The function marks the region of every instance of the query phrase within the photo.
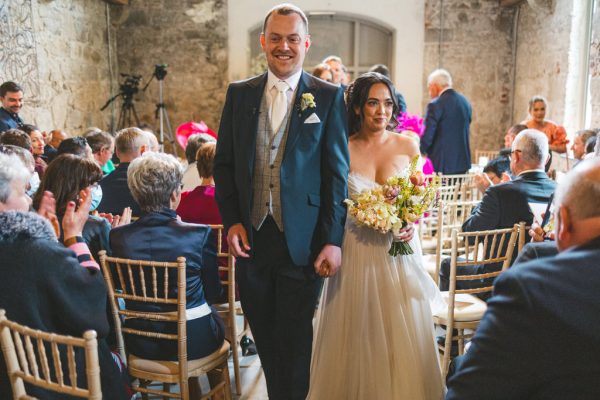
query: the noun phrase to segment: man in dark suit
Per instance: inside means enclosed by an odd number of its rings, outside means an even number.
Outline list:
[[[121,130],[117,135],[115,139],[115,146],[117,155],[121,161],[119,165],[114,171],[107,175],[99,182],[102,189],[102,199],[97,209],[101,213],[110,213],[114,215],[121,215],[125,207],[130,207],[132,211],[132,216],[138,217],[142,214],[138,204],[134,199],[128,186],[127,179],[127,173],[130,162],[139,157],[148,149],[148,141],[145,133],[138,128],[134,127]]]
[[[556,242],[560,252],[557,256],[542,258],[514,266],[497,279],[493,296],[488,302],[488,308],[467,352],[454,374],[449,378],[447,400],[462,399],[600,399],[600,318],[600,271],[598,261],[600,257],[600,186],[600,158],[582,161],[577,169],[572,170],[558,186],[555,198],[555,222]]]
[[[481,202],[473,211],[462,227],[463,232],[470,232],[506,228],[510,228],[523,220],[528,226],[532,224],[534,216],[529,203],[547,204],[550,197],[555,189],[555,183],[544,173],[544,165],[548,157],[548,145],[546,135],[536,130],[529,129],[518,133],[512,145],[510,166],[515,180],[491,186],[486,191]],[[461,267],[457,273],[465,275],[471,272],[491,272],[499,270],[502,265],[496,264]],[[441,265],[440,272],[440,290],[448,290],[449,285],[450,267],[449,259],[444,259]],[[457,281],[457,289],[465,289],[477,284],[477,281]]]
[[[1,104],[0,111],[0,133],[10,129],[21,128],[24,124],[18,114],[22,107],[23,103],[23,91],[20,85],[14,82],[8,81],[0,85],[0,100]]]
[[[469,138],[469,126],[471,122],[472,111],[471,106],[467,99],[452,88],[452,78],[448,71],[439,69],[432,72],[428,79],[428,88],[431,100],[427,107],[425,119],[425,131],[421,139],[420,146],[421,153],[426,154],[432,161],[435,171],[445,174],[464,174],[471,168],[471,160]]]
[[[269,397],[273,399],[305,399],[308,390],[312,337],[312,321],[320,284],[320,276],[332,276],[340,266],[345,213],[342,203],[347,195],[347,177],[349,166],[345,109],[341,88],[319,80],[302,71],[302,64],[310,44],[307,19],[300,9],[289,4],[276,6],[267,14],[260,40],[268,62],[268,73],[229,85],[220,125],[214,169],[217,201],[228,236],[229,247],[238,260],[238,280],[242,305],[251,327],[266,378]]]

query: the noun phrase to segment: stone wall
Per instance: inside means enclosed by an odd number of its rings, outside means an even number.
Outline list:
[[[425,11],[425,35],[424,78],[423,85],[424,95],[423,110],[428,102],[426,79],[430,72],[439,67],[445,68],[452,74],[455,88],[469,99],[473,107],[473,120],[471,126],[471,148],[473,152],[477,149],[495,150],[501,147],[505,130],[510,124],[510,104],[512,93],[512,32],[515,9],[501,7],[498,1],[478,0],[443,0],[443,11],[438,0],[427,0]],[[441,11],[443,19],[442,43],[440,56],[440,15]]]
[[[227,6],[224,0],[130,0],[129,6],[113,6],[113,20],[118,26],[117,32],[119,73],[143,74],[143,84],[152,76],[155,64],[166,63],[168,73],[165,80],[164,100],[174,131],[179,124],[191,120],[204,120],[211,129],[217,131],[227,85]],[[158,84],[153,80],[145,93],[140,93],[135,97],[137,111],[142,121],[155,125],[154,112],[158,97]]]
[[[0,64],[0,81],[14,80],[22,84],[25,90],[25,104],[21,113],[25,122],[38,124],[41,129],[47,130],[61,128],[73,133],[79,133],[86,127],[94,125],[105,128],[109,117],[98,110],[110,93],[110,81],[107,38],[106,3],[101,1],[79,0],[10,0],[0,7],[2,21],[0,36],[3,46]]]
[[[570,40],[571,24],[573,0],[561,0],[545,1],[539,0],[540,8],[533,7],[528,4],[521,4],[518,25],[517,55],[515,84],[514,119],[515,124],[527,117],[528,101],[533,95],[541,94],[548,99],[547,118],[562,124],[564,117]]]
[[[590,54],[590,88],[589,92],[591,96],[590,102],[591,104],[591,127],[600,128],[600,0],[596,0],[595,5],[595,13],[593,17],[593,26],[591,42],[592,42]]]

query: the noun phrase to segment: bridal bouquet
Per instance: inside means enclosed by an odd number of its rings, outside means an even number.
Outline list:
[[[434,176],[426,179],[424,174],[417,169],[418,155],[410,163],[407,176],[398,175],[390,177],[384,185],[379,185],[372,189],[363,191],[345,200],[349,213],[356,221],[358,225],[369,227],[383,233],[393,232],[396,237],[402,228],[409,223],[415,223],[437,199],[437,193],[441,180],[439,176]],[[390,256],[414,254],[408,242],[393,241],[389,252]]]

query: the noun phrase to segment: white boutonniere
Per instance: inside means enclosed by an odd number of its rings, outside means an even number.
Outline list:
[[[300,110],[303,112],[307,109],[309,108],[311,109],[316,108],[316,103],[315,103],[313,94],[309,93],[303,93],[301,96]]]

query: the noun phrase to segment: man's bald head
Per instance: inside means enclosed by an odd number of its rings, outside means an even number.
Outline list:
[[[582,244],[600,235],[600,188],[600,158],[594,157],[580,163],[563,178],[557,187],[555,195],[556,233],[558,247],[562,250],[573,246]]]
[[[61,130],[52,130],[50,133],[50,139],[48,143],[51,146],[56,149],[57,149],[62,141],[67,138],[70,137],[69,134]]]

